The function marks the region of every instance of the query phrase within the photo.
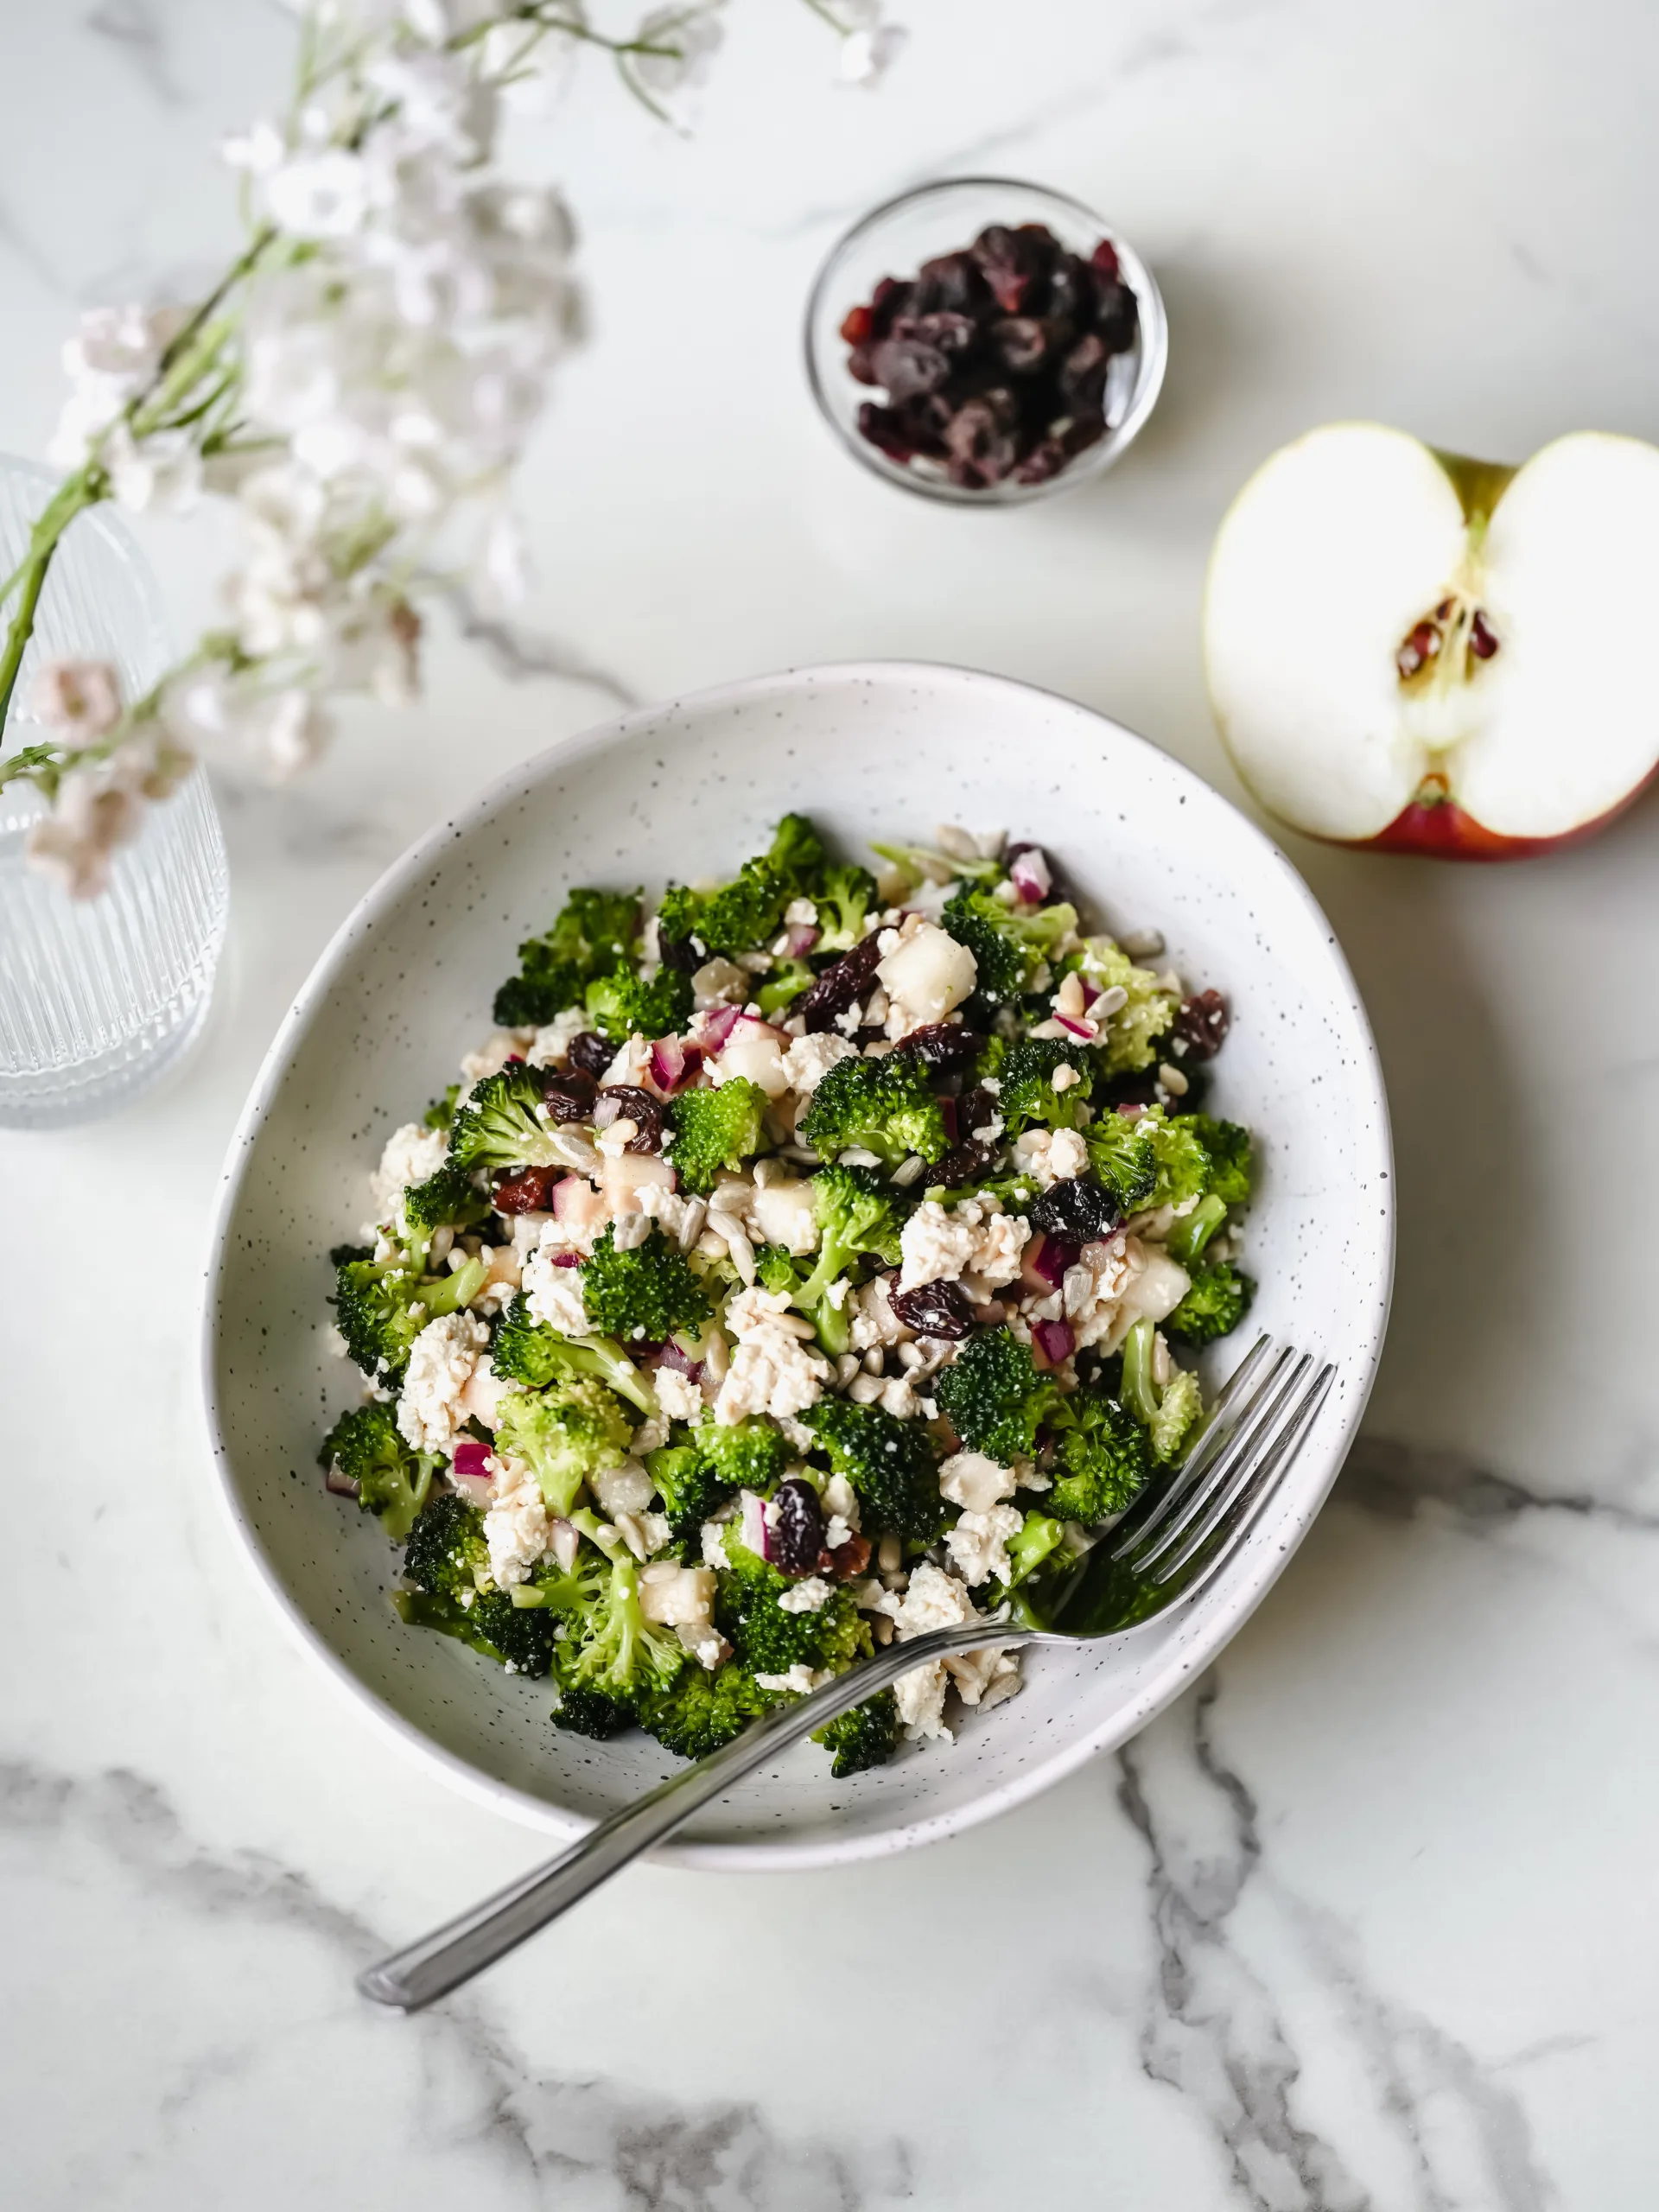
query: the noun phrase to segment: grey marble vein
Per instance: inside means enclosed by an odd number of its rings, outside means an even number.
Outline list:
[[[1394,1439],[1363,1436],[1354,1445],[1333,1495],[1337,1500],[1389,1520],[1411,1520],[1427,1506],[1440,1506],[1466,1529],[1481,1529],[1512,1523],[1532,1513],[1600,1522],[1627,1531],[1659,1531],[1659,1509],[1644,1509],[1586,1491],[1534,1487],[1458,1451]]]
[[[861,2212],[912,2197],[911,2154],[899,2139],[838,2147],[817,2139],[787,2139],[753,2100],[713,2100],[690,2107],[603,2076],[543,2072],[506,2033],[483,1997],[460,1998],[414,2020],[391,2021],[361,2006],[350,1988],[350,1974],[386,1948],[386,1938],[359,1914],[332,1901],[308,1875],[257,1849],[215,1849],[192,1839],[164,1791],[143,1777],[121,1768],[81,1777],[18,1760],[0,1764],[0,1838],[43,1846],[55,1859],[72,1842],[88,1847],[130,1878],[150,1906],[167,1906],[226,1930],[226,1975],[245,1971],[245,1957],[232,1958],[231,1929],[236,1925],[288,1930],[319,1941],[339,1964],[340,2011],[353,2034],[404,2039],[411,2112],[418,2111],[424,2083],[442,2078],[448,2092],[440,2147],[466,2145],[489,2151],[524,2198],[567,2212]],[[193,2058],[157,2095],[162,2132],[187,2124],[193,2099],[226,2079],[257,2075],[264,2026],[257,1974],[249,1977],[247,2039],[230,2038]],[[261,2104],[270,2092],[258,2078],[249,2086],[250,2101]]]
[[[87,28],[129,60],[137,74],[158,101],[170,108],[185,105],[188,97],[176,74],[172,58],[170,35],[162,11],[149,0],[99,0],[84,18]]]
[[[1217,1751],[1214,1723],[1218,1684],[1212,1675],[1192,1699],[1119,1755],[1119,1802],[1148,1852],[1147,1892],[1158,1963],[1139,2038],[1141,2062],[1148,2078],[1175,2088],[1198,2111],[1224,2160],[1233,2198],[1253,2212],[1406,2212],[1402,2203],[1380,2200],[1338,2146],[1307,2116],[1301,2054],[1281,2001],[1253,1962],[1240,1911],[1248,1898],[1286,1927],[1337,2016],[1371,2098],[1374,2116],[1392,2139],[1411,2177],[1411,2212],[1450,2212],[1474,2202],[1493,2212],[1544,2212],[1555,2200],[1537,2160],[1524,2107],[1500,2072],[1426,2017],[1393,2000],[1368,1980],[1355,1941],[1333,1916],[1295,1897],[1265,1863],[1262,1822],[1254,1793]],[[1463,2184],[1478,2173],[1484,2193],[1471,2200]]]
[[[481,611],[463,590],[452,587],[444,594],[462,637],[482,651],[499,674],[512,681],[557,680],[598,690],[625,709],[641,704],[640,695],[620,676],[586,659],[576,649],[550,633],[534,630]]]

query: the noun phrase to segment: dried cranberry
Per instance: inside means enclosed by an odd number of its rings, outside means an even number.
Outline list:
[[[666,1122],[665,1109],[662,1102],[638,1086],[617,1084],[598,1090],[593,1116],[595,1128],[605,1128],[625,1116],[635,1123],[635,1135],[626,1141],[625,1151],[638,1154],[660,1152]]]
[[[1004,226],[990,226],[980,234],[970,251],[999,306],[1009,315],[1020,314],[1028,295],[1052,264],[1057,244],[1041,226],[1023,226],[1014,231]]]
[[[885,335],[893,321],[910,311],[915,288],[912,284],[891,277],[883,277],[875,285],[870,305],[872,321],[870,336],[877,338]]]
[[[681,973],[690,975],[703,963],[707,954],[699,952],[690,937],[673,940],[662,938],[659,934],[658,950],[663,965]]]
[[[1096,246],[1090,257],[1090,266],[1101,276],[1111,281],[1117,281],[1120,271],[1120,261],[1115,247],[1109,240],[1102,240]]]
[[[825,1032],[834,1028],[836,1020],[868,994],[881,957],[878,932],[874,931],[824,970],[796,1006],[809,1033]]]
[[[547,1071],[543,1077],[543,1096],[553,1120],[560,1123],[588,1120],[592,1113],[597,1088],[593,1075],[576,1068],[568,1072]]]
[[[1133,345],[1138,327],[1138,303],[1135,293],[1125,285],[1115,283],[1098,286],[1094,327],[1110,354],[1124,353]]]
[[[1414,677],[1429,660],[1438,657],[1442,643],[1440,632],[1433,620],[1423,620],[1415,625],[1397,650],[1395,658],[1398,673],[1402,682]]]
[[[809,1482],[797,1478],[780,1483],[775,1496],[772,1511],[768,1514],[768,1554],[772,1563],[786,1574],[803,1576],[814,1571],[823,1547],[823,1522],[818,1494]]]
[[[950,312],[938,312],[923,315],[894,326],[894,335],[912,336],[944,353],[948,358],[965,353],[976,343],[979,327],[969,315]]]
[[[927,1182],[949,1189],[963,1185],[982,1178],[988,1170],[995,1156],[995,1148],[991,1143],[971,1139],[957,1146],[927,1170]]]
[[[1018,463],[1019,449],[1012,432],[1019,412],[1007,388],[995,388],[966,401],[957,410],[945,435],[945,442],[963,481],[989,483],[1000,480]]]
[[[833,1550],[821,1554],[818,1564],[821,1570],[828,1569],[838,1580],[846,1581],[862,1576],[868,1568],[872,1548],[868,1539],[859,1534],[850,1534],[843,1542]]]
[[[840,326],[840,335],[850,346],[861,346],[873,335],[874,326],[874,312],[872,307],[861,304],[850,308]]]
[[[911,308],[917,315],[931,315],[944,312],[962,314],[974,304],[980,291],[979,272],[969,253],[959,252],[938,257],[922,264],[913,291]]]
[[[561,1169],[529,1167],[498,1181],[493,1189],[492,1202],[497,1213],[504,1217],[550,1209],[553,1185],[562,1176]]]
[[[572,1039],[568,1048],[568,1056],[574,1069],[596,1078],[603,1075],[614,1056],[614,1047],[594,1032],[584,1031]]]
[[[1212,989],[1192,995],[1182,1002],[1177,1013],[1173,1026],[1174,1037],[1184,1049],[1181,1057],[1204,1060],[1213,1058],[1219,1051],[1228,1033],[1230,1021],[1229,1008],[1221,994]]]
[[[1050,352],[1051,331],[1046,322],[1033,316],[1007,317],[991,325],[987,334],[999,360],[1010,372],[1024,375],[1040,368]]]
[[[938,391],[951,373],[949,359],[942,349],[916,336],[903,334],[908,326],[901,323],[893,333],[872,349],[869,359],[874,381],[886,389],[893,404],[897,404],[912,397]]]
[[[1109,360],[1109,351],[1099,334],[1091,333],[1080,339],[1066,355],[1059,372],[1059,391],[1075,414],[1100,415]]]
[[[850,348],[847,364],[849,374],[856,380],[865,385],[874,386],[880,382],[874,365],[871,348],[861,346]]]
[[[958,1128],[965,1136],[971,1136],[986,1128],[997,1118],[1000,1111],[999,1102],[995,1095],[982,1087],[978,1087],[964,1095],[958,1103]]]
[[[954,1096],[944,1096],[938,1098],[941,1120],[948,1147],[955,1148],[959,1141],[960,1135],[957,1109],[959,1101]]]
[[[904,1039],[901,1050],[919,1058],[931,1071],[952,1073],[974,1063],[985,1044],[982,1034],[963,1025],[939,1022],[915,1031]]]
[[[1091,1176],[1057,1181],[1027,1209],[1030,1227],[1080,1245],[1109,1236],[1120,1224],[1122,1215],[1112,1196]]]
[[[908,1290],[889,1293],[889,1304],[895,1317],[918,1335],[957,1340],[967,1338],[973,1325],[972,1303],[959,1282],[938,1280]]]
[[[867,401],[858,409],[857,423],[861,436],[896,461],[906,464],[914,457],[918,448],[896,410]]]
[[[1478,609],[1473,616],[1469,634],[1468,650],[1474,658],[1483,660],[1489,659],[1498,652],[1500,640],[1489,626],[1483,611]]]

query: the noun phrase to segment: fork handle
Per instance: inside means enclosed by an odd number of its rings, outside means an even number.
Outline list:
[[[465,1983],[545,1926],[636,1858],[664,1840],[721,1791],[789,1745],[808,1735],[918,1666],[952,1654],[1033,1641],[1033,1631],[980,1621],[972,1625],[931,1630],[903,1643],[896,1641],[832,1681],[760,1718],[733,1741],[670,1777],[639,1800],[609,1817],[556,1856],[424,1937],[365,1970],[358,1977],[357,1988],[373,2001],[409,2012],[420,2009]]]

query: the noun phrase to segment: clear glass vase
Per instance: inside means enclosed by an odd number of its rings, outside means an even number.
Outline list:
[[[78,900],[26,864],[27,832],[47,810],[33,785],[16,783],[0,791],[0,1127],[60,1127],[113,1110],[172,1067],[196,1038],[207,1014],[229,904],[224,840],[206,777],[198,768],[169,801],[149,810],[139,837],[115,853],[109,888],[96,899]],[[158,588],[118,518],[100,507],[72,523],[50,567],[3,736],[7,753],[40,738],[29,701],[40,661],[60,658],[106,659],[118,669],[124,697],[138,696],[156,682],[170,656]],[[10,574],[21,556],[31,522],[56,486],[51,474],[29,463],[0,458],[0,573]]]

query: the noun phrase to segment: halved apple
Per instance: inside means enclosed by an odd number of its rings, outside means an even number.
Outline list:
[[[1521,858],[1592,834],[1631,802],[1659,766],[1659,683],[1646,664],[1659,615],[1659,449],[1632,437],[1585,432],[1555,440],[1517,470],[1440,454],[1402,431],[1362,422],[1318,428],[1274,454],[1243,487],[1219,529],[1210,565],[1204,618],[1205,674],[1222,736],[1243,779],[1263,804],[1294,827],[1326,840],[1454,858]]]

